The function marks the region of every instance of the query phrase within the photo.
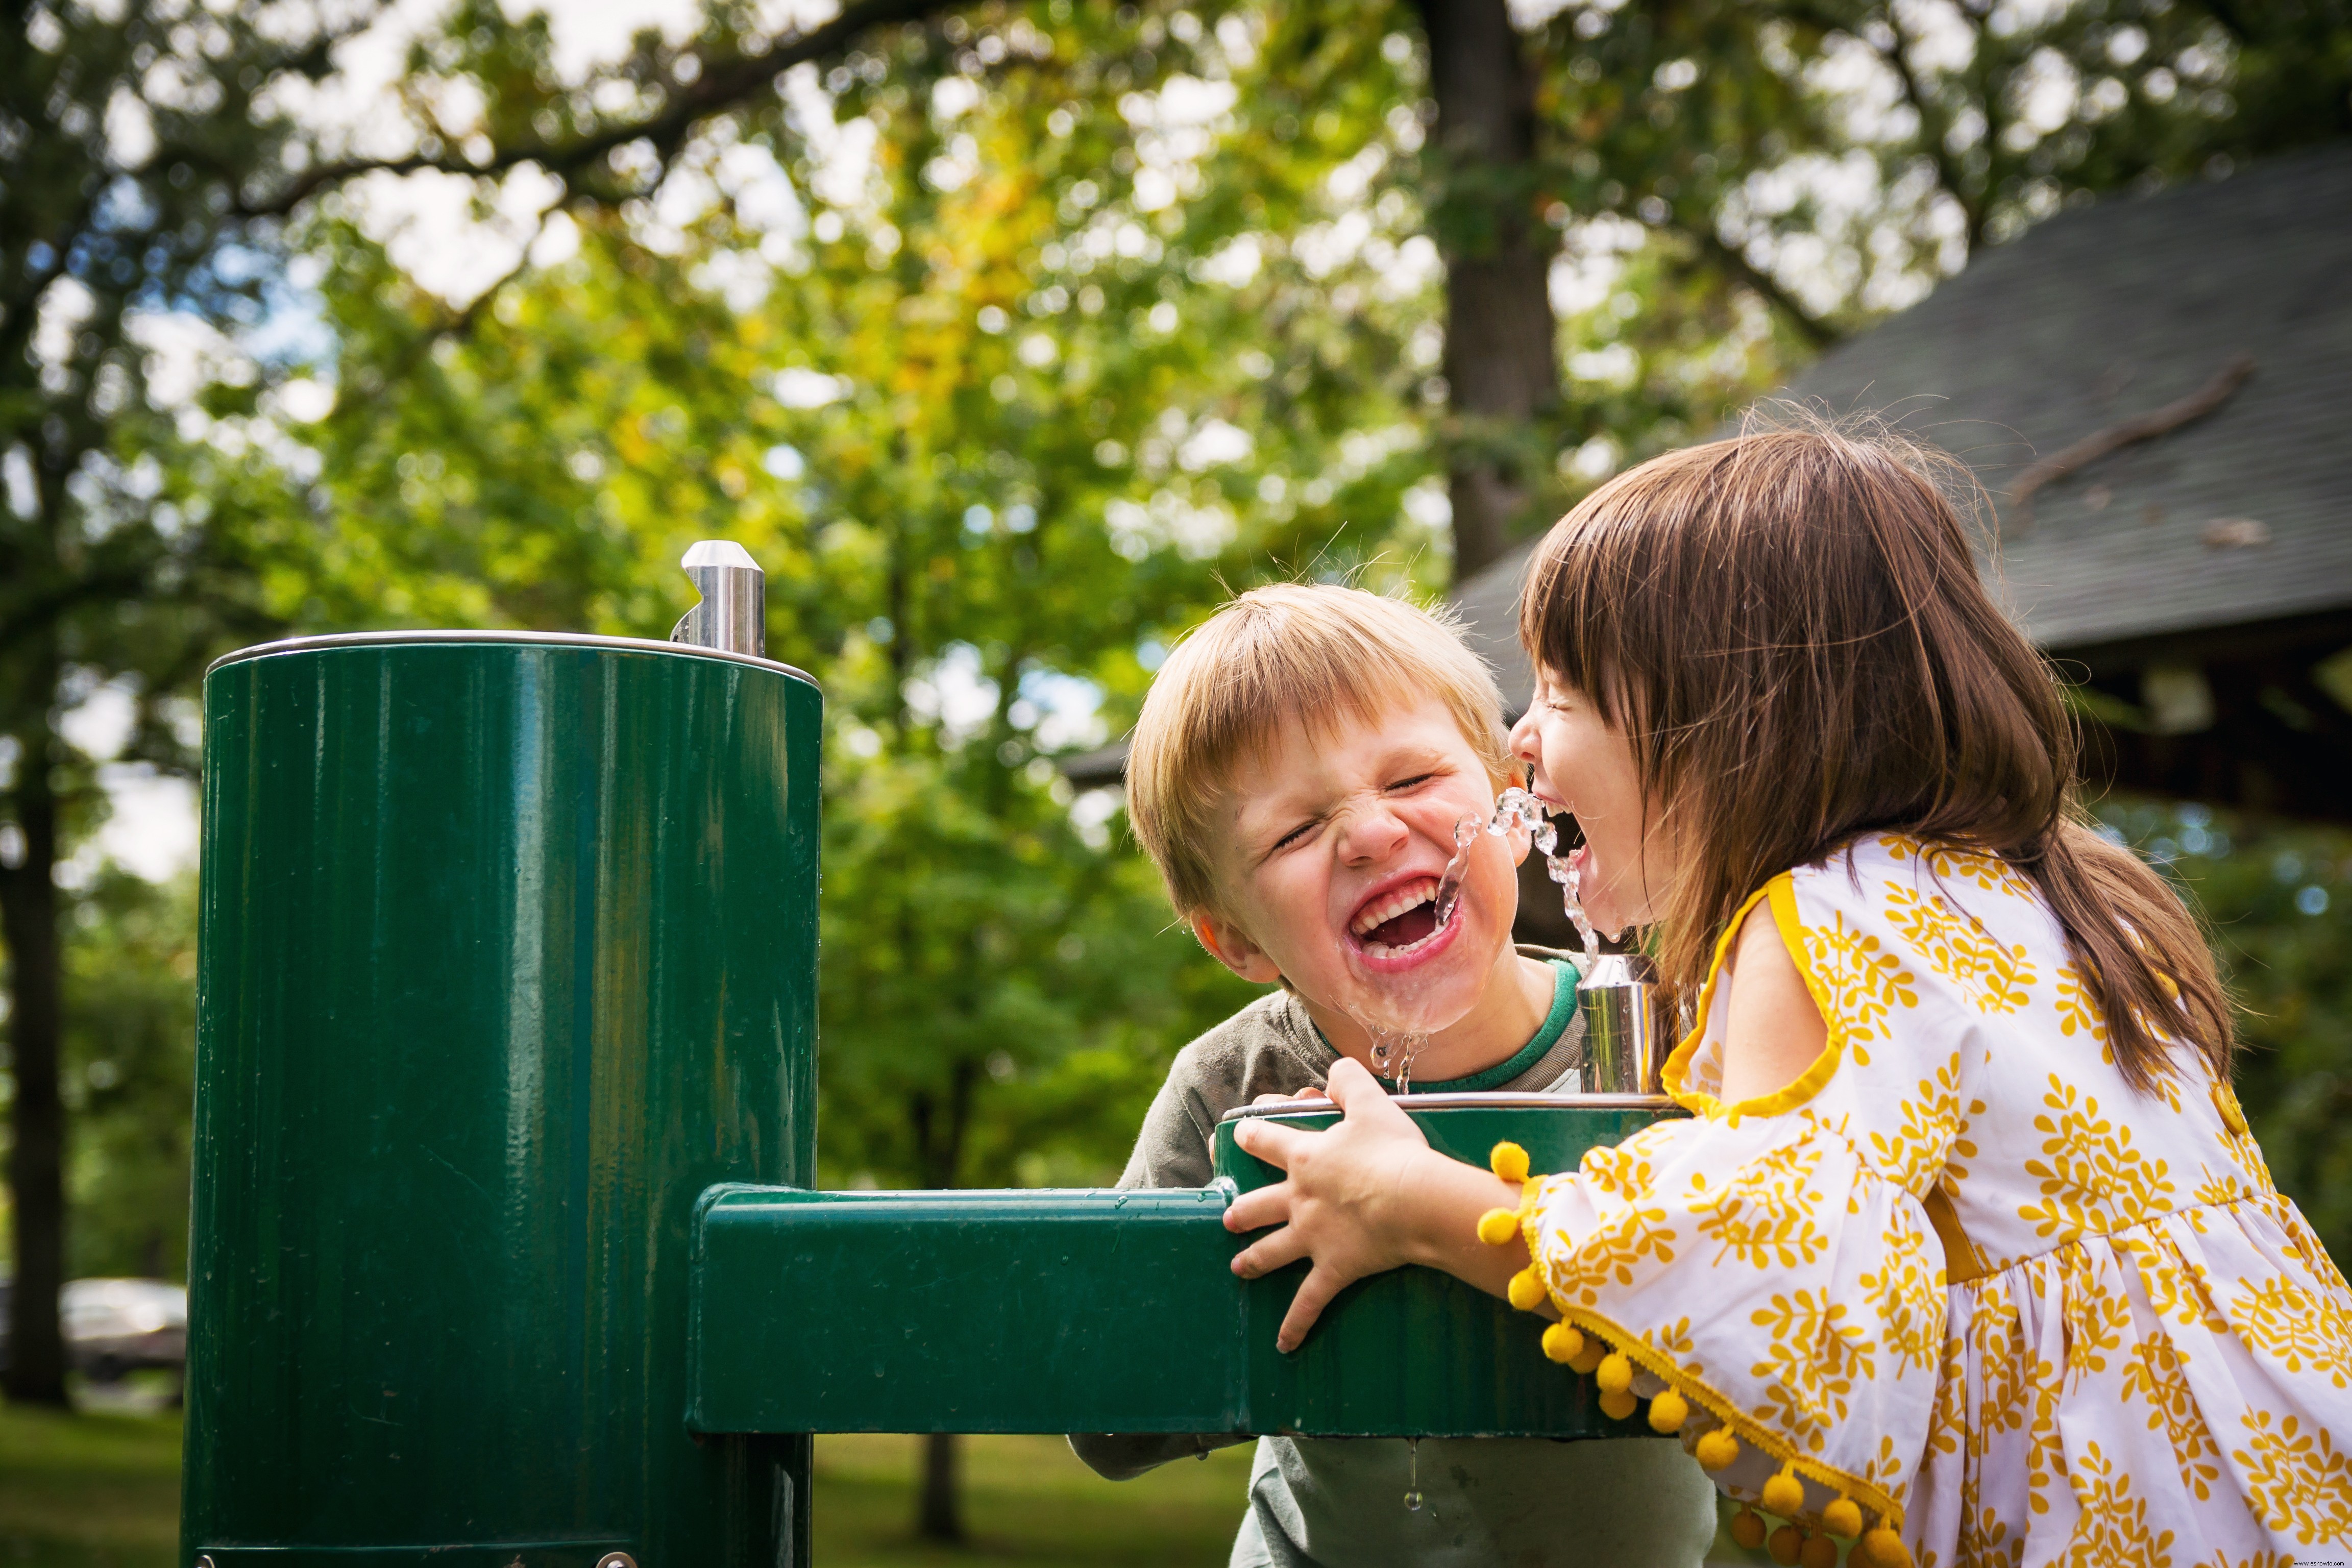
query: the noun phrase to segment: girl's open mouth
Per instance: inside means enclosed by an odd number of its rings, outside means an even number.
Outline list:
[[[1424,874],[1376,895],[1360,906],[1349,922],[1348,933],[1351,944],[1369,968],[1390,973],[1412,968],[1449,945],[1462,924],[1458,901],[1453,917],[1441,928],[1435,910],[1440,879]]]

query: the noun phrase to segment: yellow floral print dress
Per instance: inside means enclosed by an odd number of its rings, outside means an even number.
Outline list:
[[[1836,1551],[1804,1531],[1891,1528],[1923,1568],[1984,1563],[2245,1564],[2352,1559],[2352,1293],[2295,1206],[2274,1188],[2232,1096],[2186,1047],[2158,1094],[2137,1094],[2120,1075],[2059,928],[2029,883],[2000,860],[1883,837],[1777,879],[1749,902],[1768,906],[1829,1026],[1827,1049],[1798,1080],[1775,1094],[1727,1105],[1717,1100],[1723,1023],[1714,1002],[1731,949],[1727,933],[1700,1000],[1697,1026],[1665,1068],[1667,1089],[1695,1114],[1587,1155],[1579,1171],[1528,1184],[1520,1212],[1536,1281],[1583,1340],[1616,1346],[1633,1366],[1633,1393],[1683,1396],[1683,1436],[1729,1495],[1788,1515],[1810,1563]],[[1872,1535],[1855,1559],[1901,1561],[1891,1537]]]

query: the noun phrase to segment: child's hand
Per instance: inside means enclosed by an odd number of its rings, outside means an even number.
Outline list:
[[[1410,1246],[1412,1215],[1403,1199],[1416,1190],[1412,1173],[1429,1163],[1458,1165],[1432,1152],[1420,1130],[1361,1065],[1345,1058],[1334,1065],[1328,1079],[1329,1095],[1345,1114],[1343,1122],[1320,1134],[1252,1119],[1236,1128],[1236,1141],[1244,1150],[1288,1172],[1287,1181],[1242,1195],[1227,1211],[1224,1223],[1234,1233],[1282,1226],[1236,1256],[1232,1268],[1244,1279],[1255,1279],[1305,1257],[1314,1264],[1278,1331],[1277,1348],[1295,1350],[1332,1297],[1356,1279],[1422,1259]]]

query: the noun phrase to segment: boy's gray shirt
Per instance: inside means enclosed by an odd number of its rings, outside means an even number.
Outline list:
[[[1402,1500],[1409,1453],[1403,1439],[1311,1439],[1261,1437],[1250,1480],[1250,1509],[1233,1548],[1232,1568],[1376,1568],[1380,1565],[1697,1564],[1716,1532],[1714,1488],[1677,1443],[1664,1438],[1561,1443],[1544,1439],[1425,1439],[1420,1446],[1421,1510],[1407,1510]],[[1280,990],[1261,997],[1182,1048],[1150,1106],[1118,1187],[1204,1187],[1213,1178],[1213,1131],[1224,1113],[1262,1095],[1323,1087],[1337,1057],[1295,997]],[[1095,1470],[1116,1480],[1245,1440],[1234,1435],[1073,1435],[1071,1447]],[[1499,1082],[1487,1076],[1430,1087],[1543,1092],[1568,1088],[1561,1079],[1582,1065],[1584,1020],[1580,1011],[1540,1056]],[[1523,956],[1563,963],[1568,955],[1523,945]]]

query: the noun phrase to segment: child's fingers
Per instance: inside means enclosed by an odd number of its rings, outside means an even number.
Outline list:
[[[1277,1350],[1287,1352],[1298,1347],[1332,1299],[1349,1282],[1338,1270],[1318,1263],[1299,1288],[1277,1333]]]
[[[1284,1182],[1241,1194],[1224,1210],[1223,1222],[1229,1231],[1238,1234],[1286,1223],[1289,1219],[1292,1193],[1291,1184]]]
[[[1391,1102],[1391,1098],[1367,1068],[1351,1058],[1342,1058],[1333,1065],[1328,1078],[1327,1094],[1345,1112],[1354,1115]]]
[[[1234,1257],[1232,1267],[1236,1275],[1244,1279],[1257,1279],[1310,1255],[1309,1244],[1302,1238],[1297,1226],[1286,1225],[1256,1241]]]
[[[1285,1171],[1290,1170],[1303,1142],[1319,1137],[1320,1133],[1279,1125],[1264,1119],[1243,1119],[1235,1128],[1235,1142],[1244,1151]]]

